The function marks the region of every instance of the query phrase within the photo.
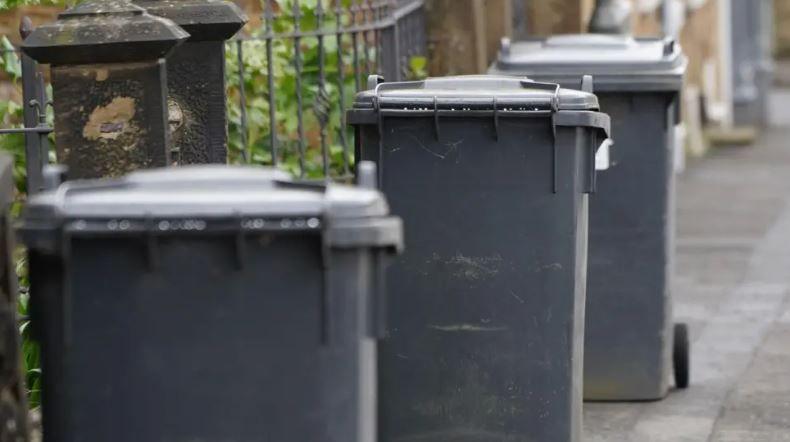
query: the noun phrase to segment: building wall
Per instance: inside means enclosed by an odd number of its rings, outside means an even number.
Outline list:
[[[488,66],[495,60],[502,37],[512,35],[513,26],[512,13],[512,0],[426,0],[430,70],[431,75],[445,75],[476,74],[485,72]]]
[[[774,0],[775,38],[775,50],[777,55],[784,58],[790,57],[790,0]]]
[[[0,11],[0,35],[6,36],[13,44],[17,45],[22,42],[19,33],[19,25],[22,18],[26,16],[30,18],[35,26],[54,21],[57,15],[63,8],[48,6],[37,6],[26,6],[3,11]]]

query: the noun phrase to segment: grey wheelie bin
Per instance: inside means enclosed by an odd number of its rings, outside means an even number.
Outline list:
[[[671,40],[634,38],[622,36],[589,34],[557,36],[533,41],[504,42],[499,61],[491,68],[492,72],[531,76],[546,81],[557,81],[565,87],[579,87],[583,75],[591,75],[602,110],[611,116],[614,146],[611,156],[613,167],[599,177],[597,194],[590,198],[590,234],[584,372],[584,398],[592,400],[658,400],[667,394],[673,367],[677,386],[684,387],[688,384],[688,345],[686,325],[672,326],[671,279],[674,248],[674,129],[678,121],[680,94],[686,61],[679,47]]]
[[[30,200],[20,230],[30,254],[32,322],[43,349],[43,420],[45,441],[292,441],[374,442],[375,436],[375,364],[380,304],[381,267],[386,255],[401,247],[401,221],[388,216],[388,206],[378,190],[331,185],[310,185],[291,182],[287,174],[266,169],[219,166],[196,166],[134,173],[121,180],[70,182]]]
[[[598,112],[596,96],[524,79],[490,76],[434,78],[417,82],[371,84],[372,90],[358,94],[348,120],[355,126],[357,158],[378,162],[380,184],[394,212],[406,222],[406,252],[388,271],[387,333],[379,352],[379,442],[411,441],[436,442],[578,441],[580,432],[582,347],[587,237],[587,194],[595,188],[595,152],[608,137],[609,117]]]

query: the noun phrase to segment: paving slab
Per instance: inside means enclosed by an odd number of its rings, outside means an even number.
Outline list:
[[[690,324],[692,343],[692,385],[688,390],[674,391],[663,401],[643,403],[593,403],[585,405],[585,442],[790,442],[790,276],[790,127],[778,127],[765,131],[755,146],[717,149],[704,160],[692,162],[680,178],[678,186],[678,231],[676,273],[673,286],[676,319]]]

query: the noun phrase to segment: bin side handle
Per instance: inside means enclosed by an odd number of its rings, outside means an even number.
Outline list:
[[[599,145],[597,149],[596,164],[596,171],[603,171],[608,170],[611,166],[611,150],[614,145],[613,139],[609,138],[605,138]]]
[[[584,127],[588,127],[596,129],[606,138],[610,138],[611,122],[609,115],[604,113],[593,111],[560,111],[555,113],[554,118],[554,126]]]
[[[553,123],[554,127],[558,126],[573,127],[585,127],[590,128],[596,131],[596,135],[592,136],[592,142],[590,145],[589,181],[585,193],[595,193],[597,185],[596,178],[596,158],[598,150],[609,147],[613,143],[610,137],[611,123],[609,115],[604,113],[592,111],[559,111],[553,115]],[[602,139],[601,143],[597,142]]]

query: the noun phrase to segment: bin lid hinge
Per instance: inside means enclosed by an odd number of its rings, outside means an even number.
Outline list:
[[[371,337],[375,339],[384,339],[387,335],[387,311],[386,278],[385,274],[386,268],[385,261],[389,252],[384,249],[372,250],[374,261],[373,280],[373,310],[371,316],[373,322],[371,325]]]
[[[557,131],[556,112],[552,112],[551,119],[552,145],[552,192],[556,194],[558,191],[558,160],[557,137]]]
[[[243,218],[240,212],[236,211],[235,216],[238,228],[234,235],[235,245],[235,251],[234,255],[236,268],[238,270],[243,270],[246,256],[246,240],[245,231],[243,223]]]
[[[68,225],[61,231],[61,240],[62,244],[61,249],[62,281],[61,306],[62,304],[62,339],[64,348],[68,349],[71,345],[72,341],[72,286],[70,265],[71,263],[71,236]]]
[[[320,340],[322,345],[329,345],[332,337],[331,334],[332,321],[331,320],[333,299],[331,275],[332,261],[332,253],[329,241],[328,227],[329,221],[325,220],[322,226],[321,259],[322,269],[322,290],[319,309],[320,313]]]
[[[384,129],[382,113],[378,95],[373,98],[373,105],[374,111],[377,117],[378,145],[377,162],[379,169],[377,176],[377,183],[379,188],[382,188],[383,182],[382,178],[383,174],[384,136]]]
[[[156,228],[153,217],[150,213],[145,213],[145,231],[144,235],[145,245],[145,250],[147,270],[151,272],[155,271],[159,266],[159,248],[158,239],[156,236]]]
[[[493,112],[494,134],[496,141],[499,141],[499,118],[498,105],[498,101],[496,95],[493,98],[493,107],[492,105]]]
[[[594,194],[597,190],[597,177],[596,160],[596,156],[598,149],[598,142],[597,138],[594,134],[592,137],[591,135],[590,150],[590,154],[588,155],[589,163],[588,167],[589,175],[589,189],[587,193]]]
[[[556,194],[558,191],[558,161],[557,138],[557,124],[556,117],[560,107],[560,84],[553,84],[554,89],[554,93],[551,100],[551,120],[552,142],[552,192]]]
[[[433,100],[434,123],[434,128],[436,140],[439,141],[440,139],[440,127],[439,114],[438,97],[434,95]]]

